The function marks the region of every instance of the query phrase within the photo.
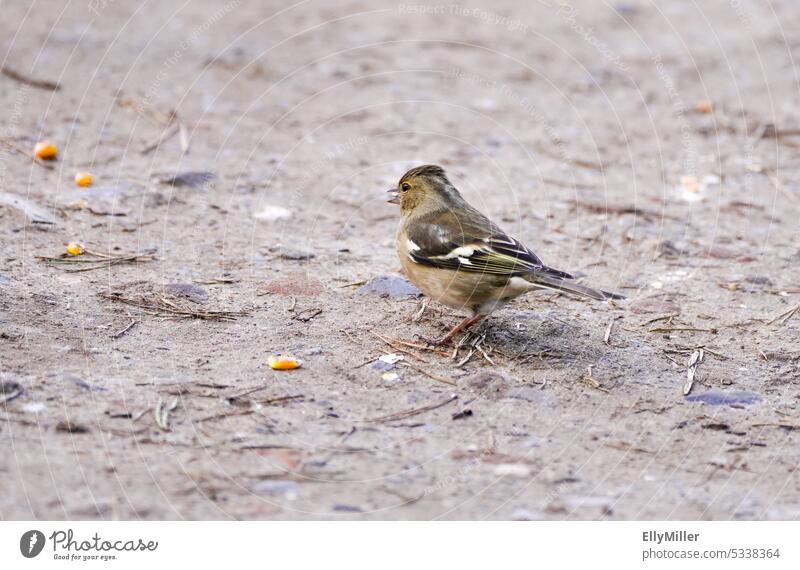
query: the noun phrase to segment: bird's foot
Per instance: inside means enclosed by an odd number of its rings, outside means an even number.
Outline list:
[[[444,336],[436,339],[432,339],[419,335],[414,335],[430,345],[437,346],[445,345],[450,343],[456,334],[467,329],[474,324],[481,320],[486,316],[481,314],[471,317],[467,317],[458,324]]]
[[[427,344],[433,346],[441,346],[446,345],[451,343],[452,339],[452,335],[449,334],[439,338],[432,338],[416,334],[415,337],[421,340]]]
[[[418,322],[422,317],[430,301],[431,298],[425,297],[420,304],[420,307],[416,313],[411,317],[411,322]]]

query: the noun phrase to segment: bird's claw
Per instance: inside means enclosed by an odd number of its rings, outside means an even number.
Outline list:
[[[440,346],[450,344],[452,340],[452,337],[448,335],[438,338],[431,338],[427,337],[417,334],[413,335],[418,338],[427,344],[433,346]]]

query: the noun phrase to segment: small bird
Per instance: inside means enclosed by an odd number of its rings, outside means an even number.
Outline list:
[[[457,334],[473,325],[512,299],[533,290],[548,289],[597,300],[622,299],[621,295],[591,288],[577,283],[569,273],[546,266],[536,254],[520,242],[509,236],[484,215],[467,203],[448,178],[443,168],[435,165],[425,165],[411,169],[402,176],[396,187],[389,190],[393,197],[388,202],[400,205],[401,219],[396,237],[397,250],[405,274],[427,296],[447,306],[466,312],[468,316],[440,339],[422,339],[433,345],[447,344]]]

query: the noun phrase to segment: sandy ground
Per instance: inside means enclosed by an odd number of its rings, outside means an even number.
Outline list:
[[[800,11],[792,0],[680,2],[479,2],[470,6],[303,2],[295,6],[246,2],[91,2],[4,2],[0,32],[1,75],[0,272],[0,518],[5,519],[798,519],[799,515],[800,314],[789,312],[800,303],[797,58]],[[414,322],[420,301],[402,282],[393,243],[398,213],[383,194],[408,167],[424,163],[442,164],[468,199],[537,251],[548,264],[585,276],[586,282],[624,293],[629,300],[610,307],[541,293],[518,299],[465,338],[456,356],[410,346],[416,335],[440,335],[459,317],[434,303]],[[103,255],[150,254],[139,262],[71,273],[94,265],[49,265],[36,256],[58,257],[71,240]],[[43,138],[59,145],[59,159],[48,169],[22,154]],[[271,354],[295,354],[304,365],[279,373],[265,364]],[[242,311],[209,321],[167,312]],[[79,169],[93,172],[95,185],[78,190],[72,180]],[[689,364],[703,349],[690,394],[684,396]],[[374,362],[385,353],[405,356],[395,366]],[[24,83],[29,78],[59,83],[60,89]]]

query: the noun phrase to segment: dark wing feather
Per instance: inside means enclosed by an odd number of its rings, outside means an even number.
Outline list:
[[[409,256],[414,262],[429,266],[473,273],[490,274],[508,278],[536,274],[544,274],[571,280],[572,275],[545,266],[535,253],[515,239],[510,237],[476,210],[470,210],[457,214],[453,211],[440,213],[415,221],[408,230]]]

